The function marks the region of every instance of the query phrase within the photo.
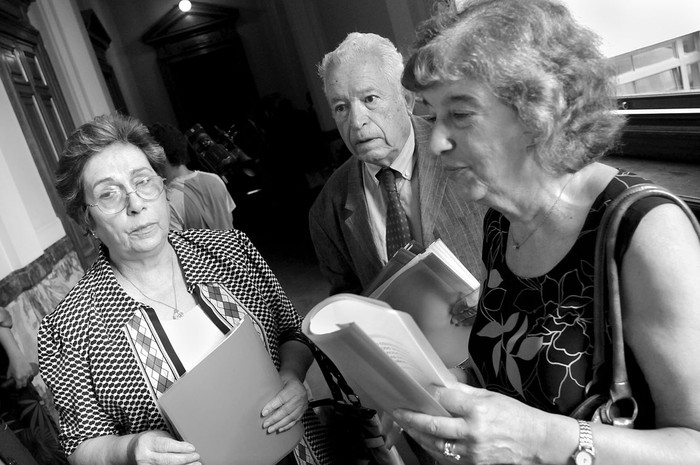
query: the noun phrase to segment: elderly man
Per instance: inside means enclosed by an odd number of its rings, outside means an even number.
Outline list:
[[[439,159],[428,152],[431,124],[421,117],[413,116],[414,96],[402,87],[400,82],[403,66],[402,56],[389,40],[374,34],[351,33],[336,49],[325,56],[319,66],[319,72],[334,120],[344,142],[353,156],[334,172],[312,206],[309,215],[310,232],[322,272],[331,283],[331,294],[343,292],[361,293],[371,282],[393,254],[396,249],[412,239],[425,247],[439,237],[480,281],[484,274],[481,258],[483,207],[459,199],[443,172]],[[394,213],[388,214],[392,193],[384,188],[396,185],[401,206],[405,212],[402,226],[395,219]],[[403,238],[387,238],[387,228],[403,229]],[[386,168],[391,168],[389,180],[384,179]]]

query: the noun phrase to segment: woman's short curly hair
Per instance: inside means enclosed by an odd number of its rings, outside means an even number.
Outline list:
[[[55,187],[59,196],[63,202],[67,213],[76,223],[90,230],[89,218],[87,211],[83,181],[83,174],[84,168],[89,159],[112,145],[117,143],[134,145],[144,153],[153,169],[160,175],[164,175],[164,168],[167,161],[162,148],[155,141],[149,133],[147,127],[134,117],[116,113],[99,116],[77,128],[67,139],[60,157],[55,174]]]
[[[613,68],[598,49],[599,37],[576,22],[566,7],[552,0],[466,0],[457,7],[451,2],[439,3],[433,16],[420,25],[402,79],[403,85],[413,91],[420,92],[436,85],[468,78],[484,83],[500,100],[514,108],[523,123],[534,135],[537,161],[546,169],[556,173],[576,171],[600,157],[617,144],[625,119],[614,112]]]

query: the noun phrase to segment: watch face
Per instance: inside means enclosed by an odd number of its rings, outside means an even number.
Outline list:
[[[589,452],[585,450],[581,449],[576,452],[573,457],[575,465],[594,465],[594,456]]]

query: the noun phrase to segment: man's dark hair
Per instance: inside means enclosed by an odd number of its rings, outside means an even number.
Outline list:
[[[167,123],[155,123],[149,127],[149,131],[154,139],[163,147],[166,156],[169,163],[173,165],[185,165],[190,162],[188,150],[188,143],[185,135],[173,126]]]

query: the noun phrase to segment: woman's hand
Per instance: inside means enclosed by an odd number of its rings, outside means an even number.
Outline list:
[[[14,357],[10,357],[7,375],[8,380],[3,385],[2,387],[11,386],[13,382],[16,389],[22,389],[33,379],[34,371],[31,365],[24,356],[18,356]]]
[[[265,405],[262,411],[262,416],[264,417],[263,428],[266,428],[268,433],[272,433],[277,431],[282,432],[292,428],[302,417],[308,406],[308,394],[306,389],[302,382],[296,377],[292,375],[279,372],[283,382],[283,388],[272,400]]]
[[[83,441],[70,455],[69,460],[72,465],[133,464],[140,465],[201,465],[200,457],[192,444],[174,439],[168,432],[159,430],[153,430],[135,434],[121,436],[111,435],[99,436]]]
[[[394,418],[417,442],[442,463],[533,463],[534,457],[538,455],[539,445],[545,442],[547,423],[546,414],[503,395],[461,384],[455,384],[447,388],[437,388],[433,396],[455,417],[438,417],[401,409],[394,412]],[[446,442],[452,444],[446,447]]]
[[[196,453],[195,448],[192,444],[174,439],[165,431],[147,431],[133,436],[129,442],[127,452],[127,456],[130,463],[141,465],[200,465],[199,458],[199,454]]]

